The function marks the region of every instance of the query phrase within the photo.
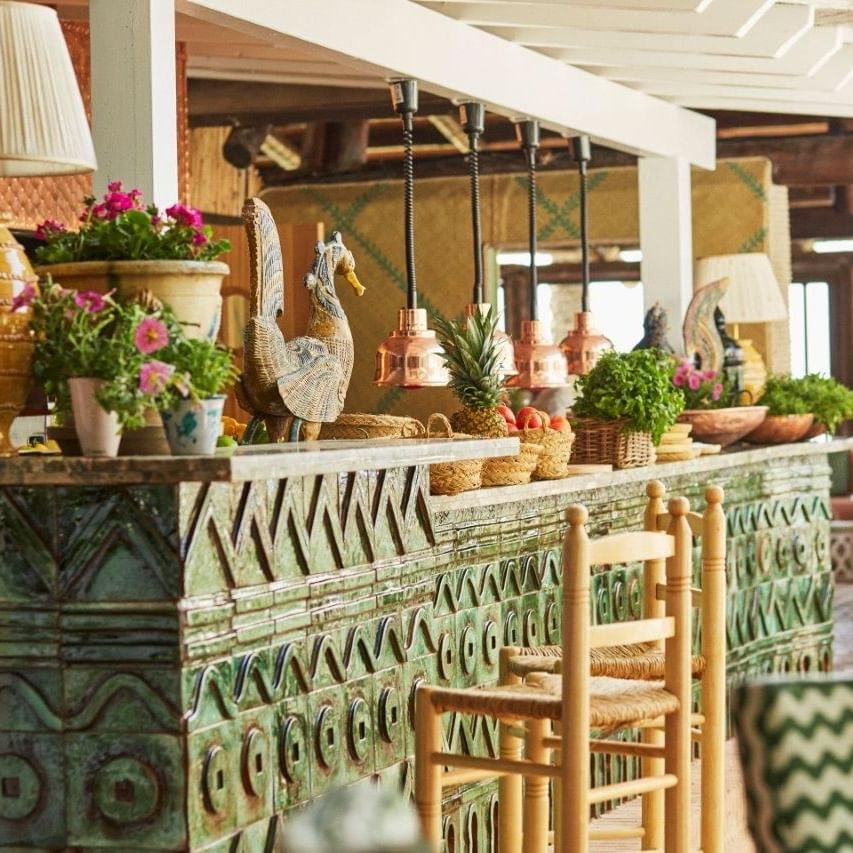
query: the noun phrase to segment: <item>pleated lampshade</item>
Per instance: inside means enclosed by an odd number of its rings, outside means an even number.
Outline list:
[[[0,0],[0,176],[13,177],[60,175],[90,172],[96,168],[95,152],[82,98],[56,12],[48,7],[7,0]]]

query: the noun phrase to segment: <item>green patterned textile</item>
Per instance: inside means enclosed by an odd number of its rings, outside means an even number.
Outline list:
[[[806,680],[760,680],[739,686],[733,693],[733,719],[738,739],[748,806],[748,824],[758,853],[805,853],[853,851],[853,673],[817,678]]]

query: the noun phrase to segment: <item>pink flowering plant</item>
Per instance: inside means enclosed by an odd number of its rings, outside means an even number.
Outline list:
[[[152,311],[135,302],[118,302],[109,294],[67,290],[49,281],[42,286],[41,296],[33,294],[27,305],[32,311],[31,323],[36,339],[33,361],[33,374],[36,381],[55,402],[55,414],[66,419],[71,410],[68,380],[77,376],[105,380],[97,394],[98,401],[105,410],[116,412],[124,429],[144,426],[146,410],[157,405],[162,388],[155,379],[141,381],[144,364],[150,360],[150,353],[165,346],[170,334],[181,335],[180,327],[165,310]]]
[[[732,393],[724,374],[711,370],[705,370],[697,369],[690,360],[685,359],[675,363],[672,374],[672,384],[678,388],[684,397],[686,410],[723,408],[733,405]]]
[[[214,341],[200,338],[188,338],[181,334],[170,337],[169,345],[157,353],[158,361],[151,361],[146,380],[162,384],[158,406],[161,410],[167,409],[182,399],[202,400],[215,397],[226,392],[236,379],[238,373],[231,352]]]
[[[214,260],[232,248],[227,240],[214,240],[211,227],[203,223],[201,213],[192,207],[176,203],[162,212],[154,205],[145,205],[140,191],[136,189],[125,191],[120,181],[109,183],[108,190],[99,202],[94,196],[84,199],[85,206],[80,216],[80,230],[70,230],[63,224],[51,219],[46,220],[37,227],[36,236],[42,243],[35,252],[38,263],[45,265],[73,262],[119,260]]]

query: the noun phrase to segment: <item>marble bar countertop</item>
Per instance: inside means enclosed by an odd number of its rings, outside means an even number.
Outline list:
[[[89,485],[98,486],[192,482],[236,482],[389,468],[514,454],[518,452],[518,438],[474,439],[413,439],[316,441],[287,444],[248,446],[211,456],[144,456],[109,458],[92,458],[32,454],[0,459],[0,486],[25,485]]]
[[[666,480],[667,477],[694,473],[699,475],[737,466],[752,465],[781,458],[789,458],[794,462],[797,457],[844,452],[853,449],[853,439],[833,439],[782,445],[762,446],[739,445],[719,454],[702,456],[693,460],[662,463],[644,467],[573,476],[559,480],[539,481],[524,485],[487,488],[451,496],[432,496],[431,505],[435,511],[464,509],[482,506],[493,506],[528,499],[588,491],[593,489],[656,479]]]

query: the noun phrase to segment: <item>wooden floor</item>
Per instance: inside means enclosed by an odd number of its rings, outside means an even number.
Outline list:
[[[726,820],[726,839],[724,847],[727,853],[754,853],[754,847],[751,842],[746,828],[743,793],[736,744],[732,741],[727,745],[726,766],[727,785]],[[853,584],[838,584],[836,590],[834,611],[835,631],[834,654],[836,671],[853,671]],[[618,808],[595,823],[596,827],[631,826],[639,824],[640,810],[640,800],[633,800]],[[623,842],[616,841],[596,842],[591,845],[591,853],[618,853],[622,851],[637,851],[640,843],[634,840]],[[699,814],[698,762],[694,767],[693,778],[693,826],[698,828]],[[694,849],[698,848],[698,842],[694,842]]]

